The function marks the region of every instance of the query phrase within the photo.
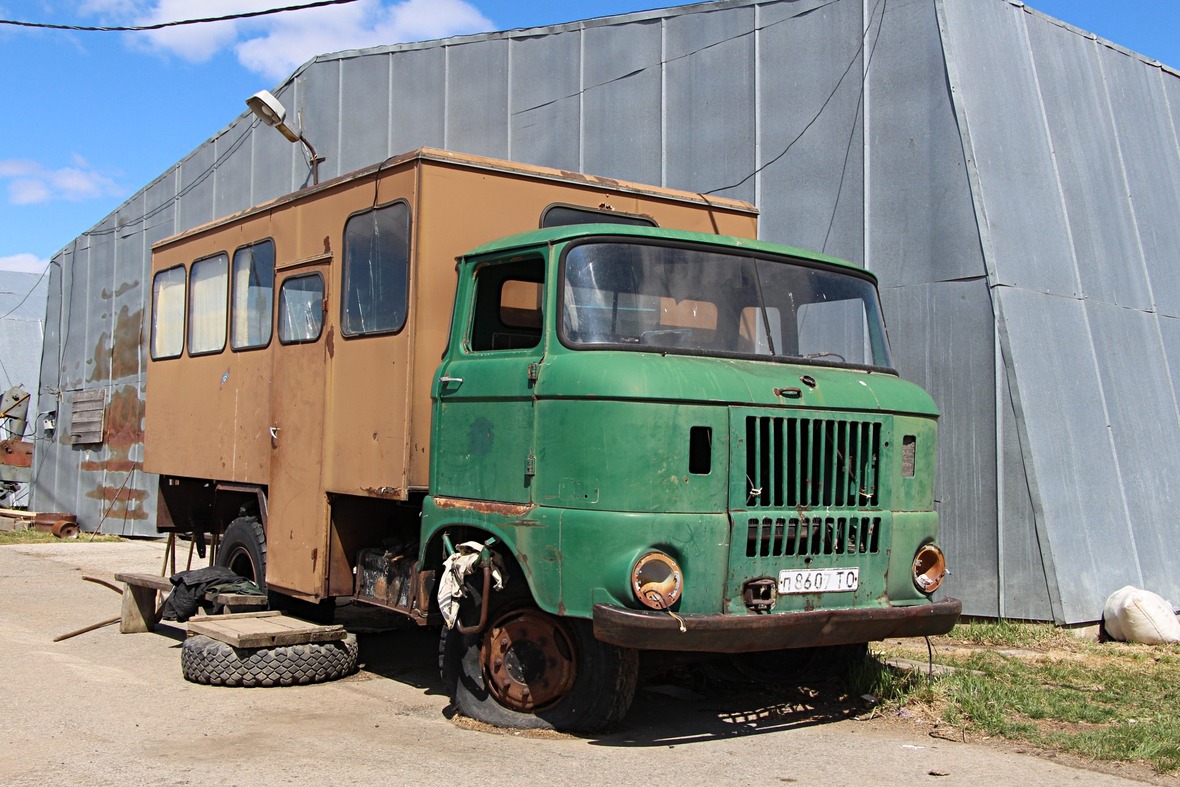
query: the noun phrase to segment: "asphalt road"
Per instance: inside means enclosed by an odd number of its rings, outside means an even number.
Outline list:
[[[893,784],[1129,784],[1133,781],[994,746],[954,742],[931,737],[924,726],[850,718],[850,711],[800,707],[793,692],[695,691],[689,686],[650,681],[642,685],[633,710],[619,730],[597,737],[503,733],[451,718],[435,672],[436,644],[432,633],[413,629],[360,634],[362,671],[344,680],[315,686],[269,689],[218,688],[187,683],[180,674],[179,651],[184,632],[167,626],[151,634],[120,635],[114,625],[54,644],[55,636],[118,614],[119,598],[113,591],[82,580],[82,573],[126,571],[159,572],[164,546],[155,542],[0,546],[0,784],[120,785],[439,784],[455,785],[580,784]]]

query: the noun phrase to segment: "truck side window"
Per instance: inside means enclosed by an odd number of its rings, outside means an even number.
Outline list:
[[[526,349],[538,346],[541,340],[544,261],[538,258],[484,266],[476,273],[476,297],[470,349],[477,351],[519,349]]]
[[[186,290],[186,279],[184,266],[177,266],[157,273],[153,281],[152,296],[152,314],[150,346],[152,360],[180,357],[183,349]]]
[[[554,204],[543,210],[540,228],[597,223],[604,223],[634,226],[657,227],[656,221],[650,217],[616,212],[608,208],[595,209],[569,205]]]
[[[234,254],[232,266],[232,292],[231,347],[236,350],[265,347],[271,341],[273,310],[274,267],[274,243],[268,240],[239,248]]]
[[[410,208],[403,200],[392,204],[353,215],[346,223],[344,233],[343,291],[341,323],[343,333],[348,336],[397,332],[404,327],[407,313],[410,240]]]
[[[319,273],[288,277],[281,285],[279,299],[279,340],[283,345],[315,342],[320,337],[323,324],[324,280]]]
[[[225,347],[228,304],[228,257],[224,252],[215,256],[195,262],[191,265],[188,328],[188,349],[190,355],[220,352]]]

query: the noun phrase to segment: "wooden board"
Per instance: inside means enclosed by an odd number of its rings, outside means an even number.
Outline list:
[[[188,626],[189,633],[202,634],[226,643],[234,647],[249,648],[268,647],[343,640],[346,635],[345,627],[338,625],[323,626],[283,615],[270,615],[262,616],[247,613],[190,620]]]
[[[172,591],[173,585],[169,579],[170,578],[157,575],[140,574],[132,573],[118,573],[114,576],[116,580],[130,585],[142,587],[151,588],[162,591]]]

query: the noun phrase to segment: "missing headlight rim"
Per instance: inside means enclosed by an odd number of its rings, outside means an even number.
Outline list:
[[[920,547],[915,555],[912,567],[912,573],[914,584],[921,592],[927,595],[933,594],[941,584],[947,573],[947,569],[945,557],[941,549],[931,542]]]
[[[677,562],[671,557],[661,551],[651,551],[642,556],[634,565],[631,576],[631,587],[637,599],[643,604],[651,609],[662,610],[670,609],[681,597],[683,590],[683,573]]]

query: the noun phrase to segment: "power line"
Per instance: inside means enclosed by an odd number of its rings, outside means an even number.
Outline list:
[[[291,11],[295,11],[327,6],[340,5],[355,2],[357,0],[319,0],[309,3],[266,10],[239,13],[230,15],[164,22],[146,25],[132,26],[88,26],[42,23],[0,19],[0,24],[30,28],[87,32],[137,32],[157,30],[172,27],[234,20],[258,17]]]

